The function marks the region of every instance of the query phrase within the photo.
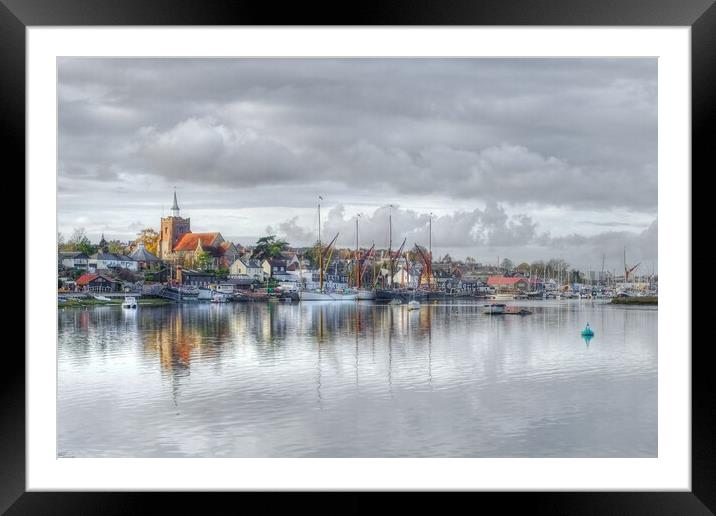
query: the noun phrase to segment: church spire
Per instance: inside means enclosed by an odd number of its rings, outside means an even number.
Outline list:
[[[174,192],[173,205],[171,209],[171,214],[174,218],[179,216],[179,208],[177,200],[176,192],[176,188],[175,186]]]
[[[98,246],[98,251],[101,252],[107,253],[108,251],[108,245],[107,241],[106,241],[103,233],[102,232],[101,237]]]

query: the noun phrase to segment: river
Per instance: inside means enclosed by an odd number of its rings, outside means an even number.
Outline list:
[[[512,302],[532,310],[532,315],[484,315],[480,304],[440,302],[409,312],[406,306],[377,305],[371,302],[194,304],[140,307],[134,310],[109,307],[61,308],[58,315],[58,457],[657,457],[657,307],[614,306],[590,299]],[[579,333],[588,321],[596,333],[588,342]]]

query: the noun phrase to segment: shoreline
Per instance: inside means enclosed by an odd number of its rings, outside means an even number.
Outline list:
[[[123,298],[119,298],[108,301],[103,301],[92,298],[73,298],[66,301],[57,303],[58,308],[67,308],[99,306],[121,306],[124,300]],[[138,306],[161,306],[173,304],[175,303],[171,300],[160,298],[139,298],[137,301]]]
[[[645,296],[643,297],[632,297],[612,298],[611,304],[620,305],[658,305],[658,296]]]

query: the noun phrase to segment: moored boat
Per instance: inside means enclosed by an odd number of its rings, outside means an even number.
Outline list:
[[[122,304],[122,308],[132,309],[136,309],[137,307],[137,303],[136,298],[131,296],[126,296]]]
[[[352,292],[332,292],[310,291],[299,291],[299,299],[302,301],[355,301],[357,298],[357,294]]]
[[[419,302],[415,300],[411,300],[408,304],[408,310],[416,310],[420,308],[420,304]]]
[[[491,301],[492,300],[512,300],[516,297],[512,294],[505,294],[499,293],[501,294],[494,294],[490,296]]]
[[[229,302],[229,297],[227,294],[216,292],[214,292],[212,297],[211,300],[212,303],[225,303]]]
[[[373,290],[366,289],[362,289],[358,288],[356,294],[356,299],[359,300],[375,300],[376,298],[376,292]]]
[[[506,306],[505,304],[492,303],[484,305],[483,309],[483,313],[493,315],[504,314]]]

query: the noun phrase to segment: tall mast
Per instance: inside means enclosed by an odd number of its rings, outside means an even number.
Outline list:
[[[374,257],[372,259],[372,279],[371,288],[375,289],[376,285],[376,269],[375,265],[376,261]],[[372,245],[374,249],[375,247],[375,242],[373,241]]]
[[[428,258],[429,262],[426,265],[427,267],[428,287],[431,291],[433,288],[432,259],[432,218],[433,214],[430,211],[429,218],[429,249]]]
[[[388,251],[390,266],[390,274],[389,283],[392,288],[392,283],[394,274],[394,270],[392,252],[392,209],[393,205],[391,204],[389,208],[389,247]]]
[[[601,270],[599,281],[600,284],[606,280],[604,273],[605,261],[605,254],[603,254]]]
[[[429,227],[429,249],[430,259],[432,262],[432,212],[430,212]]]
[[[318,246],[319,278],[319,291],[323,292],[323,262],[322,257],[323,253],[321,241],[321,213],[320,211],[321,207],[320,202],[323,198],[319,195],[318,210]]]
[[[361,214],[357,214],[356,219],[356,246],[354,274],[355,274],[355,286],[360,289],[360,271],[359,248],[359,239],[358,224],[358,220]]]

